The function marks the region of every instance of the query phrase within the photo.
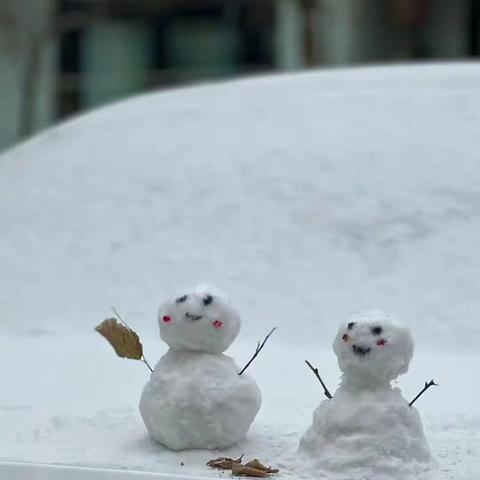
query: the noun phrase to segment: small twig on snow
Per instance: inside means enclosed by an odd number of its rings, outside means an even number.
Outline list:
[[[305,362],[320,382],[324,390],[324,393],[327,398],[331,400],[332,396],[322,379],[317,368],[313,367],[311,363],[307,360],[305,360]]]
[[[409,407],[411,407],[416,401],[426,390],[432,386],[437,386],[439,385],[435,383],[433,379],[429,382],[425,382],[425,386],[424,387],[413,400],[409,403]]]
[[[262,343],[258,342],[255,353],[254,353],[252,357],[239,373],[239,376],[243,374],[246,369],[247,369],[257,356],[263,348],[269,338],[273,333],[276,329],[276,327],[274,327],[267,335],[263,341]]]

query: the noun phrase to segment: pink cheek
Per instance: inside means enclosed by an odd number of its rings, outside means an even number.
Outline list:
[[[164,317],[163,315],[163,322],[168,323],[170,323],[172,320],[170,316],[165,315]]]
[[[216,329],[221,329],[223,326],[223,322],[219,321],[220,320],[215,320],[213,323],[213,327]]]
[[[342,337],[343,341],[347,342],[349,338],[348,334],[344,334]]]
[[[387,344],[387,340],[385,339],[381,339],[376,342],[376,343],[378,346],[382,346],[382,347],[386,345]]]

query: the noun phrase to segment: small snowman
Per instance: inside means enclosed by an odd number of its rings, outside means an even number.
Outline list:
[[[404,399],[398,387],[392,387],[391,382],[408,371],[414,348],[413,339],[408,329],[400,325],[390,316],[382,312],[374,311],[354,316],[347,324],[341,325],[332,346],[343,374],[340,386],[332,398],[325,386],[326,399],[314,412],[313,423],[301,439],[299,450],[311,459],[316,470],[329,475],[337,474],[335,478],[349,478],[374,480],[422,478],[422,472],[428,473],[435,464],[424,433],[420,417],[416,409]],[[424,391],[434,383],[425,384]],[[319,379],[318,370],[312,368]]]
[[[171,450],[226,448],[233,445],[245,436],[261,407],[261,393],[256,381],[243,372],[259,352],[267,339],[260,345],[246,367],[240,370],[233,359],[223,354],[239,333],[241,321],[240,316],[223,294],[213,287],[202,285],[195,289],[161,304],[158,319],[161,339],[169,346],[168,352],[160,359],[143,391],[139,406],[141,414],[149,434],[156,440]]]

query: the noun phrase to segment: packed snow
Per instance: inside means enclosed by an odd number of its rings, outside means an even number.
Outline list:
[[[391,316],[382,312],[375,311],[356,315],[340,327],[333,345],[342,375],[340,387],[330,399],[324,400],[314,412],[313,423],[301,440],[299,451],[307,454],[313,465],[316,473],[323,472],[325,476],[336,474],[343,478],[387,480],[397,480],[434,478],[437,469],[424,434],[423,425],[417,410],[404,399],[398,387],[392,388],[391,381],[407,372],[413,353],[413,340],[408,330],[392,320]]]
[[[258,385],[248,374],[238,375],[239,370],[232,358],[221,354],[211,354],[199,352],[170,350],[162,358],[155,368],[151,378],[145,388],[140,403],[140,412],[151,436],[164,445],[173,450],[226,448],[231,446],[244,438],[261,406],[261,394]]]
[[[229,300],[218,288],[210,285],[203,284],[190,291],[186,292],[162,304],[159,309],[158,320],[161,339],[171,348],[179,351],[190,350],[215,354],[223,353],[230,346],[240,332],[241,322],[240,314],[234,309]]]
[[[359,388],[372,386],[373,388],[387,386],[394,380],[407,372],[414,352],[414,342],[410,331],[404,327],[390,314],[380,311],[368,311],[352,316],[347,323],[342,322],[333,343],[333,349],[337,357],[339,367],[342,372],[342,385],[347,388],[358,386]]]
[[[261,392],[255,380],[238,368],[233,359],[223,354],[235,339],[240,329],[240,316],[227,299],[217,288],[203,285],[165,303],[160,307],[158,319],[161,337],[170,348],[155,367],[150,379],[144,389],[140,402],[140,412],[149,433],[157,441],[173,450],[227,448],[243,439],[261,407]]]
[[[410,327],[417,346],[408,374],[399,379],[404,399],[412,399],[427,380],[434,378],[440,386],[424,394],[415,405],[423,421],[426,437],[443,476],[449,480],[471,480],[480,476],[480,394],[475,378],[480,356],[480,304],[478,292],[480,213],[480,151],[477,146],[480,117],[480,66],[474,63],[449,65],[355,69],[274,76],[141,96],[97,111],[55,128],[0,157],[0,379],[0,460],[54,463],[217,476],[204,465],[210,458],[221,455],[254,457],[281,468],[283,477],[297,478],[297,446],[324,394],[319,384],[303,362],[307,359],[317,366],[332,392],[342,379],[330,346],[339,322],[358,311],[375,308],[393,312]],[[248,371],[262,389],[262,407],[244,440],[229,448],[216,451],[171,452],[149,438],[138,410],[138,400],[150,373],[141,362],[121,360],[93,329],[115,306],[140,335],[148,359],[152,364],[168,350],[158,336],[157,312],[162,299],[207,279],[228,292],[242,316],[242,331],[226,353],[242,366],[272,325],[279,329]]]

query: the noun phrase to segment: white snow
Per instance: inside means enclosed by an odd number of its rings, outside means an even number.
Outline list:
[[[324,397],[320,385],[304,364],[305,357],[318,367],[329,388],[333,391],[341,378],[332,349],[323,350],[283,339],[279,330],[249,369],[262,389],[263,402],[262,407],[245,440],[231,448],[214,451],[171,452],[150,440],[138,410],[139,396],[149,376],[147,368],[141,363],[117,358],[103,339],[94,334],[18,336],[7,333],[0,338],[0,358],[2,385],[0,392],[0,460],[9,460],[176,473],[197,474],[217,476],[204,465],[210,459],[221,455],[259,458],[266,463],[281,467],[285,478],[299,478],[292,466],[300,438],[311,423],[313,411]],[[405,398],[412,399],[427,380],[434,376],[440,387],[436,390],[430,389],[416,405],[424,421],[426,435],[432,450],[448,480],[473,480],[480,472],[480,410],[477,385],[472,380],[472,365],[478,365],[478,355],[465,353],[427,352],[419,348],[412,363],[410,372],[401,379],[400,384]],[[234,343],[228,353],[240,363],[248,361],[256,346],[254,338]],[[142,338],[149,361],[165,352],[157,338]]]
[[[151,437],[172,450],[227,448],[242,440],[245,436],[261,407],[261,392],[256,382],[238,367],[232,358],[222,354],[231,344],[240,330],[240,315],[218,288],[204,284],[163,303],[159,310],[158,319],[161,337],[170,348],[157,364],[142,394],[139,407],[143,420]]]
[[[337,474],[341,478],[388,480],[414,480],[430,478],[437,469],[424,434],[423,425],[417,410],[404,399],[398,387],[392,387],[391,381],[407,372],[413,353],[413,340],[409,331],[384,312],[370,311],[354,316],[340,327],[333,345],[342,375],[341,385],[331,399],[324,400],[314,412],[312,424],[301,439],[299,452],[305,453],[314,473]]]
[[[261,394],[258,385],[247,373],[238,376],[239,370],[233,359],[225,355],[186,351],[171,350],[161,358],[143,392],[140,403],[140,412],[150,435],[162,444],[173,450],[228,448],[243,439],[260,409],[261,403]]]
[[[281,464],[286,476],[296,477],[290,460],[322,397],[322,390],[302,361],[306,358],[317,365],[332,391],[340,378],[329,345],[339,321],[362,309],[377,308],[392,311],[409,324],[418,348],[408,373],[400,379],[403,395],[410,400],[428,379],[435,378],[440,387],[425,394],[416,405],[424,421],[426,437],[447,479],[470,480],[480,475],[480,392],[475,380],[480,355],[480,303],[478,293],[480,214],[480,151],[477,146],[480,115],[480,67],[477,63],[447,65],[343,70],[268,77],[143,96],[103,109],[56,128],[0,157],[0,380],[0,459],[216,475],[203,465],[213,454],[203,451],[173,454],[149,440],[136,407],[149,371],[139,362],[120,360],[92,329],[116,307],[140,334],[150,363],[166,352],[159,339],[156,318],[159,302],[180,289],[208,278],[230,293],[243,318],[242,332],[227,353],[240,364],[249,359],[257,342],[275,324],[278,331],[249,370],[263,391],[263,406],[246,439],[221,453],[254,456],[274,465]]]
[[[389,313],[378,311],[368,311],[354,315],[346,322],[342,322],[333,343],[333,349],[337,357],[339,367],[342,372],[342,385],[361,388],[382,386],[387,385],[401,375],[407,373],[414,350],[414,342],[409,329],[403,326]]]
[[[239,313],[235,310],[225,295],[216,287],[209,285],[203,284],[194,289],[184,292],[180,295],[163,303],[159,309],[158,320],[161,338],[169,347],[175,350],[191,350],[209,353],[223,353],[232,343],[240,331],[241,321]]]
[[[28,480],[33,478],[36,480],[188,480],[193,477],[181,475],[113,469],[93,468],[73,466],[53,465],[48,465],[37,463],[0,462],[0,478],[8,478],[8,480]],[[202,477],[196,477],[196,480],[202,480]]]
[[[425,437],[420,416],[414,407],[410,408],[398,389],[364,389],[355,391],[340,387],[331,400],[324,400],[314,412],[313,424],[301,439],[299,452],[307,454],[303,463],[308,465],[314,477],[322,473],[327,478],[329,474],[334,478],[365,480],[369,479],[382,480],[423,480],[430,477],[437,470]]]

